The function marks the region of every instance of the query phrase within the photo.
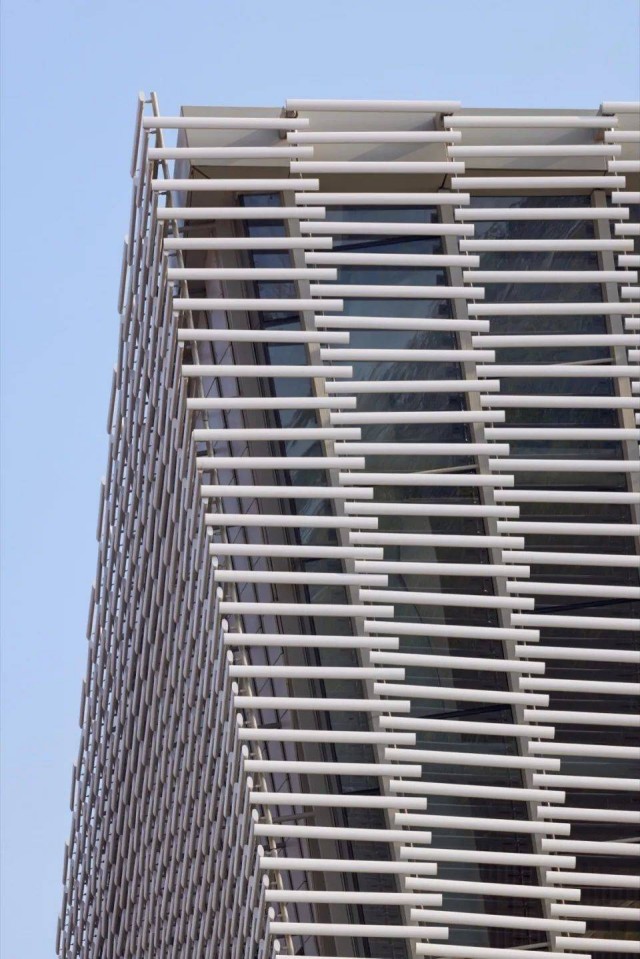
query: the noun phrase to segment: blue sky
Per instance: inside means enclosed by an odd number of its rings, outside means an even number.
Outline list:
[[[105,417],[117,339],[116,301],[122,240],[127,221],[130,187],[128,169],[137,90],[157,90],[163,112],[174,114],[182,103],[278,105],[288,97],[461,99],[466,106],[597,107],[601,101],[638,99],[638,47],[640,7],[636,0],[319,0],[315,3],[286,0],[105,0],[3,0],[3,280],[2,327],[3,480],[2,823],[3,884],[2,959],[42,959],[53,956],[64,843],[69,833],[71,768],[77,754],[80,687],[86,660],[85,622],[96,559],[95,527],[99,485],[106,459]]]

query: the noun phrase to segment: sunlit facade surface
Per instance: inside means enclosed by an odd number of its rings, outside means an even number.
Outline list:
[[[274,109],[184,107],[181,117],[163,117],[153,96],[139,99],[132,166],[133,196],[119,292],[120,330],[108,419],[109,453],[98,519],[99,556],[88,621],[89,657],[82,691],[80,748],[74,773],[58,954],[62,959],[275,959],[280,956],[466,959],[613,959],[639,953],[638,697],[640,309],[639,295],[640,105],[610,102],[590,111],[469,110],[456,103],[294,100]]]

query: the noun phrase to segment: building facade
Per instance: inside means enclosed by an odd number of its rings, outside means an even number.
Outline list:
[[[275,959],[279,956],[468,959],[612,959],[639,952],[638,696],[640,313],[639,297],[640,105],[610,102],[593,111],[466,110],[457,103],[293,100],[281,108],[183,108],[181,117],[161,117],[155,95],[139,98],[132,165],[133,195],[120,282],[118,355],[108,413],[109,457],[98,510],[98,560],[87,629],[89,652],[80,713],[81,741],[71,789],[72,828],[64,864],[64,898],[57,943],[60,959]]]

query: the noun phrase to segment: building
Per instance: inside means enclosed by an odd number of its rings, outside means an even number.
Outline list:
[[[133,195],[119,291],[120,333],[108,418],[109,457],[98,510],[99,556],[88,621],[89,657],[82,693],[80,750],[74,772],[58,956],[96,959],[273,959],[277,956],[467,959],[612,959],[638,952],[637,676],[640,304],[638,300],[639,104],[605,103],[597,110],[483,110],[445,102],[288,101],[283,109],[184,107],[181,118],[163,118],[154,96],[139,99],[132,165]]]

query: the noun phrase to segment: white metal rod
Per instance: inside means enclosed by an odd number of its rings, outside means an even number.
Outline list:
[[[240,602],[230,601],[219,604],[222,614],[244,614],[305,617],[320,616],[327,616],[353,618],[364,616],[373,612],[381,618],[392,618],[394,613],[392,606],[374,606],[363,604],[324,604],[316,603]],[[248,669],[259,669],[271,667],[241,667]],[[312,669],[315,667],[304,667],[304,669]]]
[[[251,312],[280,311],[312,311],[317,310],[334,311],[343,309],[343,300],[337,299],[272,298],[232,298],[223,297],[213,298],[177,298],[173,300],[174,311],[189,310],[237,310]]]
[[[455,504],[410,503],[346,502],[344,511],[350,514],[379,516],[383,515],[446,516],[462,517],[466,516],[499,517],[510,516],[517,517],[519,513],[519,507],[491,506],[483,506],[479,505],[463,506]]]
[[[337,469],[341,468],[350,469],[364,469],[365,462],[363,457],[346,457],[342,456],[326,457],[246,456],[242,456],[205,456],[197,457],[196,462],[198,470],[208,470],[225,469],[240,470],[245,469],[298,470]]]
[[[375,531],[370,533],[352,533],[351,541],[353,545],[364,545],[369,544],[395,546],[431,546],[476,547],[501,547],[524,548],[524,538],[483,535],[438,534],[388,533]]]
[[[213,238],[209,237],[197,238],[191,237],[187,238],[181,237],[175,238],[169,237],[164,240],[163,245],[165,251],[188,250],[210,250],[279,249],[330,249],[332,245],[331,237],[284,237],[231,237]]]
[[[331,890],[325,891],[315,889],[305,890],[297,890],[273,888],[267,890],[265,896],[266,901],[287,903],[292,902],[325,903],[344,904],[342,903],[363,904],[399,905],[417,905],[421,899],[437,900],[427,904],[438,905],[443,897],[434,894],[404,893],[383,892],[379,893],[371,892]],[[579,923],[575,925],[585,926]]]
[[[170,178],[151,179],[151,187],[155,191],[198,192],[249,192],[307,190],[311,191],[319,189],[320,181],[316,178],[310,178],[303,180],[299,177],[291,178],[270,178],[266,177],[252,178],[245,177],[229,178],[203,177],[182,179]]]
[[[243,221],[256,220],[291,219],[313,218],[324,219],[326,212],[323,207],[312,206],[307,208],[289,207],[187,207],[170,207],[158,209],[157,214],[159,220],[183,220],[187,221],[210,220],[239,220]]]
[[[496,365],[487,366],[479,365],[477,369],[478,376],[523,377],[545,378],[559,377],[582,378],[594,378],[599,379],[608,378],[631,377],[638,374],[638,368],[630,365],[563,365],[559,364],[519,365],[514,364],[510,366]]]
[[[420,797],[390,797],[365,795],[361,796],[350,796],[346,794],[272,792],[260,792],[250,792],[249,800],[252,804],[265,805],[325,807],[356,808],[389,808],[393,809],[406,808],[426,809],[427,799]]]
[[[604,138],[605,143],[640,143],[640,131],[605,131]]]
[[[570,395],[564,396],[534,395],[502,395],[496,396],[480,396],[481,405],[490,407],[498,405],[507,408],[541,408],[539,407],[582,409],[596,408],[611,409],[640,409],[640,400],[632,397],[618,397],[580,396]]]
[[[456,266],[472,268],[479,265],[480,257],[471,255],[423,254],[366,253],[348,252],[322,252],[318,253],[310,252],[305,257],[306,263],[312,265],[330,266],[334,264],[341,265],[355,265],[376,266],[374,265],[409,267],[445,267]]]
[[[361,559],[365,558],[376,559],[382,559],[383,549],[343,546],[309,546],[265,544],[223,543],[216,543],[209,546],[209,553],[214,556],[284,557],[289,558],[312,558]]]
[[[357,712],[386,712],[395,711],[408,713],[410,709],[410,701],[403,702],[397,699],[391,704],[385,701],[364,699],[359,700],[315,697],[311,698],[272,696],[247,696],[235,695],[234,704],[237,708],[250,709],[280,709],[298,711],[320,711],[329,712],[334,711]],[[400,775],[397,766],[393,766],[393,775]],[[379,771],[370,775],[383,775]],[[327,764],[319,763],[320,767]],[[420,770],[419,766],[413,768]]]
[[[591,583],[534,583],[508,582],[506,586],[509,593],[517,593],[524,592],[528,595],[561,595],[592,596],[618,598],[640,599],[640,587],[611,586]]]
[[[297,679],[353,679],[357,680],[378,679],[391,679],[402,680],[404,676],[404,669],[393,669],[389,670],[364,667],[289,666],[261,665],[236,665],[232,664],[228,668],[230,676],[234,678],[274,678]],[[393,672],[394,676],[382,676],[381,673]]]
[[[623,114],[632,113],[630,114],[640,113],[640,102],[636,101],[606,101],[601,104],[601,110],[603,114]],[[618,118],[611,117],[607,119],[616,119]]]
[[[439,192],[373,192],[360,191],[356,192],[348,192],[296,193],[296,203],[313,205],[318,204],[325,206],[391,206],[395,207],[404,206],[418,207],[425,206],[453,206],[457,207],[470,203],[470,194]],[[377,227],[378,223],[374,222],[369,224]],[[347,225],[357,226],[357,223],[348,223]]]
[[[358,439],[360,435],[360,430],[356,428],[324,427],[308,427],[298,428],[275,427],[271,428],[249,428],[193,429],[192,434],[193,440],[197,442],[242,441],[264,441],[313,440]]]
[[[536,722],[568,723],[570,724],[633,727],[640,727],[640,718],[627,714],[586,712],[571,710],[556,710],[524,709],[524,717],[527,721]]]
[[[439,905],[442,900],[442,896],[435,894],[403,893],[384,892],[380,893],[355,891],[342,891],[336,890],[324,891],[315,889],[305,890],[282,889],[277,887],[268,889],[265,894],[265,901],[289,903],[294,902],[345,904],[343,903],[362,904],[416,905],[420,903],[427,905]]]
[[[614,906],[576,905],[559,902],[550,904],[550,915],[582,917],[592,919],[603,919],[607,921],[633,921],[640,922],[640,909],[636,908]]]
[[[547,284],[590,283],[622,282],[626,280],[631,281],[635,280],[637,274],[632,271],[606,270],[506,270],[470,270],[463,272],[464,282],[498,283],[542,283]]]
[[[258,499],[266,498],[285,499],[344,499],[353,497],[353,491],[349,489],[342,489],[338,487],[294,486],[281,485],[277,486],[264,486],[234,485],[228,484],[226,485],[203,485],[200,492],[202,497],[218,497],[222,498],[231,497]],[[373,499],[374,492],[372,488],[358,487],[358,495],[365,499]]]
[[[483,412],[435,411],[408,412],[404,411],[377,411],[373,412],[339,412],[330,414],[331,423],[337,425],[399,423],[397,424],[412,423],[430,424],[435,423],[481,423],[502,422],[506,419],[504,411]]]
[[[518,303],[510,302],[508,303],[487,303],[469,304],[468,311],[474,315],[487,315],[491,316],[508,315],[579,315],[617,315],[640,311],[640,305],[637,310],[634,304],[627,304],[616,302],[571,302],[548,303],[544,302]]]
[[[457,473],[446,473],[438,471],[425,473],[339,473],[339,481],[341,485],[359,486],[360,483],[378,485],[422,487],[473,487],[486,488],[500,486],[514,486],[513,477]]]
[[[537,811],[537,815],[541,817],[555,817],[574,821],[611,822],[628,825],[635,825],[640,824],[640,813],[636,811],[621,810],[609,807],[605,808],[563,807],[542,806]]]
[[[490,350],[471,350],[421,349],[417,348],[399,349],[380,347],[371,349],[359,348],[339,348],[327,347],[320,350],[321,359],[328,362],[344,361],[363,362],[407,362],[411,363],[422,362],[440,363],[445,362],[492,362],[496,354]]]
[[[608,162],[607,167],[609,173],[636,174],[640,172],[640,160],[612,160]]]
[[[490,469],[495,470],[508,469],[515,472],[520,471],[566,472],[579,473],[614,472],[626,472],[635,473],[638,468],[637,464],[628,461],[579,459],[575,460],[557,460],[552,458],[540,459],[515,458],[489,461]]]
[[[263,855],[260,859],[260,868],[267,870],[282,871],[290,871],[366,873],[374,873],[398,875],[435,875],[437,868],[434,862],[421,863],[401,862],[393,860],[366,860],[317,858],[296,858],[287,856],[278,855],[271,857]]]
[[[590,953],[597,952],[614,952],[627,954],[640,955],[640,942],[634,942],[617,937],[611,938],[594,937],[590,935],[585,937],[569,936],[558,936],[555,943],[562,948],[573,948],[582,951],[587,949]],[[566,951],[560,954],[566,956]]]
[[[360,223],[349,221],[314,222],[308,223],[300,221],[300,229],[302,233],[311,233],[315,235],[371,235],[414,236],[440,236],[444,235],[463,236],[472,236],[474,231],[471,224],[415,223],[364,222]]]
[[[573,335],[549,334],[537,335],[473,336],[472,341],[474,347],[524,347],[528,346],[543,347],[553,347],[574,346],[581,347],[604,346],[617,346],[634,345],[640,342],[640,337],[633,334],[581,334]]]
[[[499,380],[475,380],[471,379],[449,380],[420,380],[420,381],[404,380],[378,380],[352,381],[343,384],[327,381],[326,388],[328,393],[375,393],[394,394],[417,393],[465,393],[499,391]]]
[[[588,220],[629,219],[629,211],[607,208],[585,207],[557,207],[483,208],[475,208],[456,208],[454,215],[456,220],[494,221],[529,220],[543,221],[548,220]],[[515,185],[515,178],[506,177],[506,180]],[[546,177],[534,178],[545,182]],[[600,179],[609,180],[608,176]],[[538,186],[544,185],[539,182]]]
[[[339,329],[378,329],[389,330],[462,331],[480,332],[489,330],[489,321],[430,318],[362,316],[347,315],[341,316],[325,315],[316,316],[316,327]]]
[[[271,824],[257,823],[254,829],[255,835],[289,838],[300,837],[308,839],[321,839],[388,843],[404,841],[427,844],[431,843],[431,833],[424,831],[405,831],[401,829],[367,829],[348,827],[293,825],[279,823]],[[381,771],[384,764],[360,764],[363,770],[349,773],[346,767],[357,764],[339,763],[305,763],[304,766],[313,766],[318,768],[306,771],[321,774],[380,776],[393,774]],[[260,766],[264,763],[245,760],[245,768],[248,762]],[[364,769],[368,765],[372,770],[367,774]],[[330,767],[342,767],[333,771]],[[418,771],[407,775],[419,775]]]
[[[164,147],[149,147],[149,160],[238,160],[242,159],[251,160],[279,159],[284,160],[313,156],[313,147],[272,146],[244,147],[235,145],[224,147],[180,147],[176,146]]]
[[[195,329],[183,328],[178,330],[178,340],[182,342],[186,341],[270,343],[335,343],[345,344],[349,342],[349,333],[320,331],[270,330],[255,330],[251,329],[243,330],[200,328]],[[260,402],[264,402],[264,398],[260,398]]]
[[[601,682],[596,680],[576,679],[550,679],[546,677],[537,677],[519,676],[518,681],[521,689],[536,689],[554,692],[567,692],[600,693],[605,696],[637,696],[640,692],[640,683],[627,683]]]
[[[554,533],[558,535],[587,536],[636,536],[640,534],[640,526],[632,524],[583,523],[535,522],[522,522],[509,520],[499,520],[497,524],[498,532],[531,534]]]
[[[636,204],[640,202],[640,191],[621,191],[612,193],[611,200],[613,204]]]
[[[455,158],[514,157],[539,157],[605,157],[617,155],[621,152],[621,148],[606,143],[604,144],[562,144],[540,145],[536,144],[464,146],[453,145],[449,149],[449,154]]]
[[[494,577],[492,576],[528,577],[530,572],[529,566],[519,566],[508,564],[466,564],[432,563],[384,561],[356,561],[355,567],[357,572],[398,573],[407,573],[416,575]],[[526,592],[526,584],[521,584],[520,588]]]
[[[628,888],[640,891],[640,877],[617,874],[607,874],[602,872],[594,873],[575,872],[577,873],[555,872],[547,872],[547,882],[554,883],[574,882],[584,886],[595,886],[609,888]],[[608,948],[612,947],[612,940],[600,940],[606,943]],[[618,939],[613,942],[618,943],[622,940]],[[584,942],[593,942],[593,940],[585,940]]]
[[[415,733],[387,732],[369,732],[315,729],[296,729],[276,728],[258,729],[248,726],[238,729],[238,738],[243,741],[260,742],[317,742],[363,744],[385,744],[406,742],[399,737],[407,737],[407,741],[415,741]],[[313,805],[357,805],[362,797],[334,796],[330,794],[323,794],[319,796],[312,796]],[[259,802],[272,802],[271,797],[277,797],[282,804],[284,798],[293,804],[293,794],[278,793],[256,793]],[[309,803],[309,795],[304,793],[295,801],[301,804]],[[366,800],[371,800],[375,797],[367,796]],[[376,802],[383,801],[379,798]]]
[[[528,747],[530,752],[541,753],[548,755],[588,756],[595,757],[630,759],[640,762],[640,747],[626,746],[595,745],[587,743],[545,743],[530,741]]]
[[[308,118],[224,116],[216,116],[201,115],[197,116],[146,116],[143,120],[143,129],[236,129],[247,130],[260,129],[293,130],[310,125]]]
[[[216,570],[214,576],[215,582],[224,582],[284,584],[337,585],[347,586],[354,585],[387,585],[388,577],[383,575],[338,573],[330,573],[284,572],[245,570]]]
[[[544,677],[519,677],[520,688],[525,689],[543,690],[569,692],[582,692],[596,694],[634,696],[640,694],[640,682],[610,682],[590,680],[555,679]],[[610,755],[616,755],[613,751]]]
[[[310,288],[312,296],[327,296],[334,295],[343,298],[392,299],[466,299],[471,298],[480,299],[484,298],[484,289],[477,287],[466,286],[458,287],[450,286],[386,285],[364,284],[336,284],[312,283]],[[333,309],[327,306],[326,310]]]
[[[452,189],[481,190],[518,190],[541,189],[545,190],[558,189],[570,191],[576,189],[588,190],[601,189],[609,190],[625,188],[625,177],[608,174],[601,176],[596,175],[570,176],[572,175],[556,176],[547,175],[539,176],[493,176],[479,177],[453,176],[451,180]],[[315,172],[312,166],[306,167],[306,160],[295,164],[303,172],[306,168],[310,172]]]
[[[456,173],[464,173],[465,166],[464,162],[446,161],[400,161],[396,160],[376,161],[328,161],[306,160],[292,160],[290,166],[292,173],[351,174],[384,174],[388,175],[407,174],[439,174],[444,175]],[[612,185],[616,186],[624,186],[624,181]]]
[[[287,134],[287,142],[294,144],[321,144],[330,143],[334,144],[351,143],[454,143],[461,139],[461,134],[454,132],[436,130],[374,131],[346,131],[337,131],[291,132]]]
[[[500,128],[504,127],[515,128],[547,128],[547,127],[608,129],[617,125],[617,117],[609,117],[563,114],[506,114],[470,115],[458,114],[444,117],[444,127],[449,128]]]
[[[546,440],[562,439],[580,441],[608,440],[619,441],[629,439],[638,439],[640,435],[640,430],[617,428],[610,429],[566,428],[493,428],[489,427],[485,431],[486,438],[492,440],[510,440],[519,439]]]
[[[374,529],[378,526],[375,517],[363,517],[359,519],[351,516],[346,517],[333,515],[323,516],[311,516],[304,514],[296,516],[281,514],[240,514],[210,513],[205,515],[205,525],[219,527],[296,528],[306,529],[311,528],[329,529],[350,528],[365,526]]]
[[[516,647],[516,655],[529,658],[540,658],[546,660],[574,660],[578,661],[640,663],[640,652],[608,649],[600,650],[588,649],[579,649],[574,646],[570,647],[553,647],[520,645]]]
[[[461,442],[448,444],[440,443],[389,442],[373,443],[357,441],[341,441],[335,443],[335,452],[348,455],[403,455],[418,456],[422,455],[433,456],[462,456],[467,457],[472,455],[491,454],[509,456],[509,444]]]
[[[461,250],[472,252],[536,252],[591,251],[597,252],[606,251],[619,251],[632,249],[632,242],[626,240],[586,239],[530,239],[522,240],[508,239],[462,239],[459,244]]]
[[[252,377],[257,378],[291,378],[336,377],[348,379],[352,374],[351,367],[333,367],[326,365],[253,365],[230,364],[183,364],[181,370],[183,377],[213,377],[232,376],[236,378]]]
[[[324,937],[343,936],[373,938],[415,939],[427,937],[434,939],[446,939],[448,935],[448,929],[441,927],[401,925],[375,925],[369,924],[298,922],[282,922],[270,921],[269,930],[272,935],[311,936]]]
[[[333,269],[311,268],[259,268],[250,267],[237,269],[217,268],[168,268],[166,278],[170,281],[199,280],[219,280],[276,281],[313,279],[330,281],[337,278],[337,271]]]
[[[399,638],[389,637],[357,637],[346,635],[292,634],[270,634],[226,633],[223,640],[225,645],[232,646],[325,648],[382,648],[398,649],[399,645]]]

